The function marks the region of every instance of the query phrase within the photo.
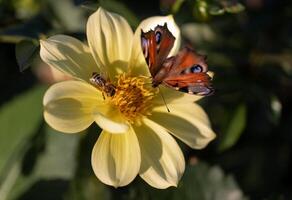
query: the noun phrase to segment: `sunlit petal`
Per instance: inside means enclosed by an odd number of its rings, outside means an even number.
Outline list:
[[[134,128],[138,138],[141,150],[141,168],[139,173],[142,178],[149,184],[154,187],[162,189],[172,186],[176,186],[182,175],[184,171],[185,167],[185,163],[183,155],[178,145],[172,136],[167,133],[165,129],[149,120],[144,120],[145,124]]]
[[[92,74],[92,72],[98,72],[99,70],[95,63],[90,51],[89,48],[80,41],[72,37],[64,35],[56,35],[44,40],[40,40],[40,55],[43,61],[50,65],[50,66],[54,67],[68,75],[72,76],[76,78],[81,79],[88,81]]]
[[[105,131],[102,132],[97,141],[93,149],[92,156],[92,166],[94,171],[96,175],[103,183],[117,187],[123,186],[128,184],[135,178],[138,173],[140,167],[141,159],[140,150],[137,138],[134,132],[130,128],[127,133],[123,134],[111,134]]]
[[[166,111],[165,106],[156,107],[153,111],[152,114],[149,118],[154,121],[161,125],[175,136],[184,142],[191,147],[196,149],[200,149],[205,147],[209,142],[215,138],[215,133],[212,131],[208,117],[204,111],[199,105],[192,103],[186,103],[184,104],[168,104],[170,112]]]
[[[195,95],[181,92],[174,90],[176,89],[166,87],[162,85],[158,87],[160,88],[159,89],[160,95],[156,95],[153,100],[153,104],[158,105],[167,105],[170,103],[171,104],[182,104],[195,102],[203,98],[203,96]],[[163,98],[164,96],[165,101],[164,103]]]
[[[141,29],[145,32],[150,31],[148,30],[153,29],[158,25],[164,25],[164,23],[167,23],[167,26],[176,39],[173,47],[169,55],[169,56],[173,55],[177,53],[180,47],[181,39],[179,27],[176,24],[173,18],[173,16],[169,15],[170,16],[151,17],[146,19],[142,21],[136,30],[134,36],[130,62],[129,64],[131,72],[134,75],[142,75],[149,76],[149,71],[142,51],[141,44]]]
[[[109,105],[107,106],[107,110],[103,110],[103,112],[100,112],[100,109],[97,108],[93,113],[95,122],[103,129],[111,133],[124,133],[128,131],[129,127],[129,125],[116,108],[113,107]]]
[[[78,81],[66,81],[55,84],[49,88],[45,94],[43,101],[44,109],[44,117],[46,121],[50,126],[59,131],[67,133],[74,133],[79,132],[87,128],[94,120],[92,113],[93,109],[98,109],[96,108],[104,109],[105,105],[100,92],[90,85],[84,82]]]
[[[102,8],[100,8],[89,17],[87,24],[87,37],[89,45],[93,54],[94,58],[101,70],[101,73],[111,78],[111,80],[115,79],[115,76],[119,73],[127,71],[127,64],[129,60],[133,36],[133,33],[128,23],[124,18],[117,14],[108,12]]]

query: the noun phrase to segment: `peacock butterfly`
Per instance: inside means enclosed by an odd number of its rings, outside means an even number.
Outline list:
[[[141,31],[141,44],[144,56],[149,67],[149,70],[152,77],[152,86],[156,87],[162,84],[166,86],[186,93],[206,96],[212,94],[214,90],[211,84],[211,77],[207,74],[208,68],[206,61],[206,57],[199,54],[189,47],[185,47],[180,50],[177,55],[169,57],[168,56],[175,42],[175,38],[169,30],[166,22],[163,26],[157,25],[154,30],[150,30],[146,32]]]

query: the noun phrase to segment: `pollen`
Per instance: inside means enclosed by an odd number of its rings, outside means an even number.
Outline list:
[[[139,122],[142,117],[146,115],[150,115],[151,108],[152,106],[151,102],[154,96],[158,93],[157,89],[152,87],[149,78],[143,76],[133,77],[127,76],[126,74],[122,74],[118,76],[118,80],[116,86],[116,90],[115,94],[111,99],[112,103],[117,106],[119,110],[126,119],[131,123],[135,123]]]

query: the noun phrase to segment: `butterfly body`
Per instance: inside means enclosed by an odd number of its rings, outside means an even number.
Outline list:
[[[168,87],[173,88],[180,91],[185,92],[192,94],[203,95],[208,95],[212,94],[214,90],[211,85],[211,77],[207,74],[208,68],[206,61],[206,57],[198,54],[192,49],[189,47],[185,47],[180,50],[176,56],[167,57],[171,50],[174,44],[175,38],[168,29],[166,22],[163,27],[159,25],[153,30],[151,30],[145,33],[142,30],[141,37],[141,44],[144,56],[149,68],[150,73],[152,77],[152,86],[156,87],[162,84]]]

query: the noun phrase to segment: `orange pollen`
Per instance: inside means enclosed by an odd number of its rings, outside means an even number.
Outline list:
[[[118,82],[117,80],[115,95],[111,99],[112,103],[117,106],[119,110],[127,120],[131,123],[137,122],[142,117],[146,115],[150,115],[150,109],[152,105],[151,102],[154,97],[158,92],[156,88],[155,90],[151,85],[149,78],[143,77],[144,76],[132,77],[126,75],[126,74],[122,74],[118,76]]]

